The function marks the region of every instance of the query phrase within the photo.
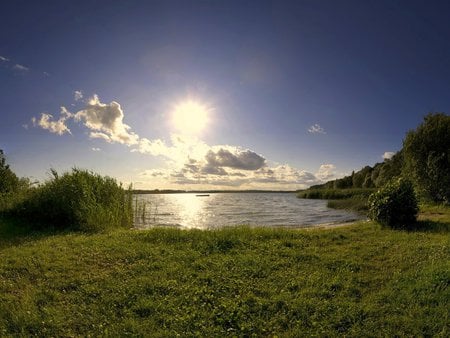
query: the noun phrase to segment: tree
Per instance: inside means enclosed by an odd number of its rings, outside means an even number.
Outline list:
[[[402,169],[403,165],[403,151],[401,150],[394,155],[391,159],[386,159],[379,167],[379,171],[378,171],[376,180],[374,182],[376,187],[383,187],[386,183],[394,178],[401,176]]]
[[[0,149],[0,193],[7,193],[16,191],[19,187],[19,179],[6,163],[6,158],[5,158],[3,150]]]
[[[430,114],[429,113],[424,119],[423,123],[416,129],[408,132],[403,142],[404,174],[408,175],[412,179],[414,184],[421,195],[426,198],[436,202],[450,202],[450,116],[443,113]]]
[[[369,166],[366,166],[354,174],[352,178],[353,182],[353,188],[362,188],[364,183],[366,179],[366,176],[371,174],[372,170],[373,169]]]

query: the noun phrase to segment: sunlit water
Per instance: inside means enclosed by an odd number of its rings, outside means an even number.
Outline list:
[[[182,194],[155,194],[135,195],[135,228],[147,228],[157,226],[173,226],[185,228],[211,229],[235,225],[268,226],[312,227],[319,224],[330,223],[343,223],[363,218],[355,213],[327,208],[325,200],[316,200],[298,199],[294,193],[213,193],[208,196],[199,196],[189,193]],[[145,203],[145,212],[141,209]]]

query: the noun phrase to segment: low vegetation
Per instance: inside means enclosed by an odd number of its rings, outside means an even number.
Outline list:
[[[415,226],[418,210],[418,204],[415,192],[411,182],[405,179],[400,178],[392,181],[387,184],[369,197],[368,203],[369,207],[369,217],[383,225],[395,228],[403,228],[407,229]]]
[[[43,233],[18,232],[19,228],[5,219],[0,221],[0,336],[146,336],[294,336],[300,333],[306,336],[366,336],[369,332],[381,336],[446,336],[450,334],[449,318],[450,300],[450,257],[449,244],[450,210],[446,208],[429,208],[419,223],[424,229],[410,232],[387,229],[370,222],[326,230],[306,230],[231,228],[213,231],[187,231],[163,228],[144,231],[118,230],[90,235],[77,232]]]
[[[126,190],[111,177],[103,177],[90,171],[75,169],[60,176],[56,171],[52,170],[53,177],[45,183],[33,188],[29,188],[13,192],[8,191],[0,196],[0,201],[4,201],[0,210],[3,214],[27,220],[35,227],[40,227],[60,229],[67,228],[84,231],[97,231],[113,227],[131,227],[133,223],[132,196],[130,189]]]
[[[332,200],[347,199],[357,197],[368,198],[372,193],[377,190],[373,188],[364,188],[342,189],[311,189],[300,191],[296,194],[300,198],[315,199],[325,199]]]
[[[334,200],[328,200],[327,203],[327,207],[337,209],[342,209],[356,212],[363,215],[367,215],[369,209],[367,197],[363,196],[356,196],[350,198]]]

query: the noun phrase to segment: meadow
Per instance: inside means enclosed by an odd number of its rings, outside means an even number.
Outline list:
[[[118,229],[95,233],[60,231],[32,231],[26,224],[10,218],[0,218],[0,336],[156,336],[348,336],[449,336],[450,282],[450,211],[448,207],[422,207],[417,229],[409,232],[383,228],[374,222],[362,222],[340,228],[304,230],[239,227],[209,231],[157,228],[143,231]]]

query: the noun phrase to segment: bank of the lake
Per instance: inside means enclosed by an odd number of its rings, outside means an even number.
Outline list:
[[[449,214],[438,209],[423,216],[422,225],[429,229],[409,232],[384,229],[370,221],[332,229],[293,230],[266,228],[225,228],[213,231],[185,230],[163,228],[147,230],[119,230],[97,234],[65,233],[30,233],[18,230],[9,220],[0,220],[0,336],[104,336],[144,335],[161,336],[265,336],[276,335],[365,336],[449,336],[450,289]]]

